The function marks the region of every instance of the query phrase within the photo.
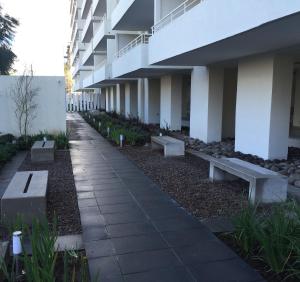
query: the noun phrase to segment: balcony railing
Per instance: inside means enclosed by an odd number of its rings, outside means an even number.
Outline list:
[[[121,49],[115,54],[115,58],[118,58],[129,52],[132,49],[139,45],[144,44],[148,44],[149,42],[149,38],[152,36],[149,34],[142,34],[136,38],[132,41],[127,44],[126,46]]]
[[[200,3],[204,1],[205,0],[187,0],[173,10],[152,27],[152,34],[160,30],[167,25],[171,23],[176,19],[187,12]]]

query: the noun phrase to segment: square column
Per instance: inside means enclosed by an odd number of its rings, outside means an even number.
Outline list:
[[[110,91],[110,111],[112,112],[116,110],[116,105],[115,101],[114,88],[112,85],[109,89]]]
[[[144,89],[145,91],[144,83],[144,79],[138,79],[138,87],[137,85],[138,93],[138,119],[142,122],[144,122]]]
[[[300,70],[298,69],[295,75],[295,81],[294,104],[293,125],[295,125],[293,126],[300,127]]]
[[[109,88],[105,88],[106,102],[106,112],[110,112],[111,110],[111,104],[110,93]]]
[[[160,108],[160,128],[168,128],[171,130],[181,130],[182,116],[182,77],[178,75],[169,75],[161,78],[161,85]]]
[[[191,103],[190,126],[190,136],[193,138],[197,138],[206,143],[217,141],[221,141],[222,135],[222,122],[223,100],[224,69],[216,67],[194,67],[191,76]]]
[[[104,88],[101,89],[100,100],[100,109],[106,109],[106,92]]]
[[[287,159],[289,132],[291,97],[292,89],[293,67],[292,60],[285,57],[267,56],[263,57],[250,58],[239,63],[237,93],[236,116],[236,137],[235,150],[245,153],[256,155],[265,159]]]
[[[117,84],[116,87],[116,111],[119,115],[120,114],[120,110],[121,112],[120,107],[120,84]]]
[[[137,84],[135,83],[126,83],[125,86],[125,116],[128,118],[133,117],[137,117]]]
[[[160,122],[160,80],[158,79],[145,79],[144,82],[145,97],[144,98],[144,123],[149,124],[159,124]]]
[[[124,115],[125,111],[125,90],[124,85],[118,84],[116,86],[116,110],[118,114]]]

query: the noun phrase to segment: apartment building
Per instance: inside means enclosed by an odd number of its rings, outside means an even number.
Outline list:
[[[81,91],[83,98],[91,88],[96,94],[97,105],[109,111],[116,111],[127,116],[135,116],[147,123],[156,123],[174,130],[179,130],[184,126],[190,127],[190,136],[206,142],[218,141],[226,137],[235,138],[236,151],[257,155],[265,159],[286,158],[289,146],[300,146],[299,128],[300,124],[300,2],[296,0],[251,0],[247,1],[233,0],[94,0],[72,0],[71,5],[72,23],[73,29],[71,47],[74,71],[75,91]]]

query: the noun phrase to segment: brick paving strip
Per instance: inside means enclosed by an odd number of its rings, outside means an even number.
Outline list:
[[[71,156],[78,198],[83,234],[83,243],[87,254],[90,272],[93,280],[99,274],[99,282],[114,281],[161,281],[165,282],[188,281],[264,281],[261,276],[218,239],[202,224],[195,218],[189,214],[157,186],[138,168],[84,121],[77,113],[68,114],[67,120],[69,129],[76,137],[71,142]]]

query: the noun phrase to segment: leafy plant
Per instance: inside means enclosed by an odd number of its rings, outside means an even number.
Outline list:
[[[256,214],[257,207],[251,206],[248,207],[248,208],[242,211],[239,215],[235,217],[233,221],[235,228],[235,235],[234,233],[235,238],[239,245],[248,256],[255,248],[256,242],[256,237],[257,231],[259,227],[259,220],[257,217],[257,212]]]

